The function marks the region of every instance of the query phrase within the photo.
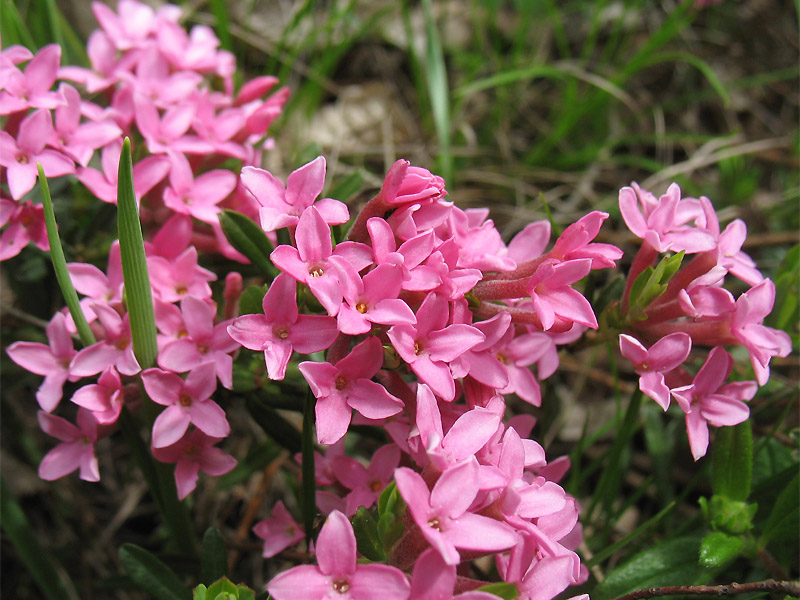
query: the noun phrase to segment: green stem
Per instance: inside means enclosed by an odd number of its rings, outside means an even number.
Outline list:
[[[50,256],[61,291],[77,329],[82,345],[87,346],[94,344],[96,340],[87,322],[80,306],[78,296],[70,278],[55,219],[54,211],[48,183],[41,164],[37,162],[37,166],[42,193],[45,223],[50,249]]]

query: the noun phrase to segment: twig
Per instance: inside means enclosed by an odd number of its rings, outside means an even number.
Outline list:
[[[640,590],[619,597],[614,600],[636,600],[673,595],[697,595],[728,596],[754,592],[781,593],[796,597],[800,595],[800,582],[792,581],[781,581],[770,579],[768,580],[741,584],[737,583],[722,585],[674,586],[657,587]]]

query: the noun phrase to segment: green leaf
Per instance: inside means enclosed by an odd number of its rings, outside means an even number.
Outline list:
[[[253,395],[247,395],[245,403],[247,410],[259,426],[274,440],[292,453],[300,452],[302,445],[302,438],[295,426],[288,421],[275,410],[260,399]]]
[[[505,600],[513,600],[517,598],[519,594],[519,591],[515,583],[499,582],[479,587],[476,591],[480,591],[490,593]]]
[[[128,574],[137,585],[157,600],[185,600],[192,597],[190,590],[186,587],[172,570],[153,554],[138,546],[127,542],[121,546],[119,552],[119,558]]]
[[[265,285],[263,286],[250,286],[245,289],[240,297],[239,306],[241,314],[263,314],[263,299],[268,287]]]
[[[742,537],[729,535],[720,531],[714,531],[704,537],[701,543],[699,559],[699,564],[706,567],[717,567],[722,566],[729,562],[738,556],[744,545]]]
[[[767,521],[761,540],[762,544],[773,541],[795,537],[800,529],[800,505],[797,500],[800,496],[800,474],[796,474],[778,497]]]
[[[51,600],[60,600],[76,597],[74,593],[68,594],[61,576],[64,572],[63,568],[59,568],[50,555],[40,544],[20,505],[6,486],[4,481],[0,480],[0,521],[4,535],[9,540],[31,574],[35,583],[41,591],[44,598]]]
[[[226,577],[222,577],[209,586],[207,594],[209,600],[236,600],[238,597],[238,587]]]
[[[426,41],[425,64],[425,72],[430,100],[439,147],[439,159],[442,176],[448,184],[452,184],[453,166],[450,138],[451,131],[449,87],[441,40],[433,17],[432,0],[423,0],[422,4],[425,26]]]
[[[245,215],[232,210],[225,210],[219,214],[219,221],[224,234],[233,247],[245,256],[271,280],[279,273],[269,258],[274,248],[272,244],[259,226]]]
[[[206,600],[207,592],[207,587],[203,584],[199,584],[193,591],[193,595],[192,600]]]
[[[146,369],[154,365],[158,351],[151,289],[136,198],[133,183],[130,139],[125,138],[122,149],[119,165],[117,206],[118,214],[119,241],[125,291],[134,353],[141,368]]]
[[[773,310],[767,318],[765,324],[785,331],[791,335],[797,336],[800,319],[800,245],[795,245],[786,254],[774,278],[776,294]]]
[[[659,543],[636,555],[624,564],[610,572],[604,581],[597,586],[592,594],[592,600],[609,600],[640,589],[672,585],[693,585],[706,583],[713,577],[714,571],[697,563],[701,544],[699,536],[687,536]]]
[[[383,562],[387,559],[378,534],[377,522],[372,514],[366,508],[362,506],[358,510],[352,519],[352,523],[357,543],[357,548],[360,554],[372,561],[377,562]]]
[[[203,580],[208,582],[215,581],[225,576],[227,569],[227,556],[224,541],[220,530],[215,527],[209,527],[204,534],[202,542],[201,560],[202,566],[202,576]]]
[[[752,477],[753,447],[750,421],[746,421],[736,426],[719,428],[714,442],[712,462],[712,489],[715,495],[720,495],[735,500],[745,501],[749,497]]]
[[[699,498],[699,503],[706,519],[713,529],[736,535],[745,533],[753,528],[753,518],[757,512],[758,504],[737,500],[733,500],[725,496],[713,495],[709,503],[704,497]]]
[[[406,510],[406,505],[397,488],[395,482],[391,482],[381,494],[378,501],[378,514],[377,531],[380,543],[386,555],[389,554],[392,548],[402,535],[404,530],[403,517]]]
[[[41,164],[37,163],[38,174],[41,187],[46,231],[50,248],[50,254],[57,280],[66,303],[76,325],[81,342],[85,347],[96,342],[95,338],[87,322],[79,303],[77,293],[72,283],[67,267],[66,262],[57,227],[48,183]]]

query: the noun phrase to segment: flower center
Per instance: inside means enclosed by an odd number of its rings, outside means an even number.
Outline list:
[[[350,588],[349,582],[345,579],[339,579],[334,581],[332,585],[335,591],[340,594],[345,594]]]
[[[432,517],[427,523],[427,525],[432,528],[438,530],[436,531],[441,531],[441,524],[438,518],[439,517]]]
[[[414,351],[415,355],[418,355],[422,353],[424,349],[423,345],[418,341],[415,341],[414,346]]]
[[[363,302],[359,302],[355,307],[358,312],[362,314],[366,313],[368,309],[367,305]]]
[[[130,339],[125,337],[121,337],[114,341],[113,345],[116,349],[121,351],[126,349],[130,343]]]
[[[20,164],[28,164],[29,160],[28,156],[25,154],[21,153],[16,156],[16,161]]]
[[[501,353],[498,353],[496,356],[499,362],[500,362],[503,364],[507,364],[508,361],[505,355]]]
[[[199,352],[203,355],[207,354],[208,353],[210,349],[208,344],[198,344],[197,347]]]
[[[347,380],[344,376],[340,375],[336,377],[335,381],[335,385],[336,389],[340,391],[344,389],[345,388],[347,384]]]
[[[193,444],[187,444],[184,449],[184,454],[187,456],[193,456],[198,453],[197,452],[197,447]]]
[[[383,483],[380,481],[375,480],[371,482],[369,487],[372,492],[377,493],[381,491],[383,487]]]
[[[184,295],[188,292],[188,288],[186,286],[182,285],[178,285],[177,287],[176,285],[175,292],[179,295]]]
[[[309,274],[312,278],[316,278],[321,277],[324,273],[325,272],[323,268],[319,266],[314,266],[309,269]]]
[[[189,395],[185,393],[181,393],[179,397],[179,404],[184,407],[188,407],[192,405],[192,399]]]
[[[289,336],[289,332],[287,328],[285,327],[278,327],[274,330],[274,334],[278,339],[282,340],[286,340]]]

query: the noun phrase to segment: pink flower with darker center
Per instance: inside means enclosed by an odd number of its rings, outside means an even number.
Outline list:
[[[316,556],[318,565],[301,565],[282,572],[269,582],[267,589],[274,600],[328,600],[335,598],[345,600],[372,600],[377,597],[383,600],[405,600],[409,597],[410,587],[405,575],[398,569],[384,564],[357,564],[356,541],[352,526],[345,515],[338,511],[333,511],[323,526],[316,543]]]

